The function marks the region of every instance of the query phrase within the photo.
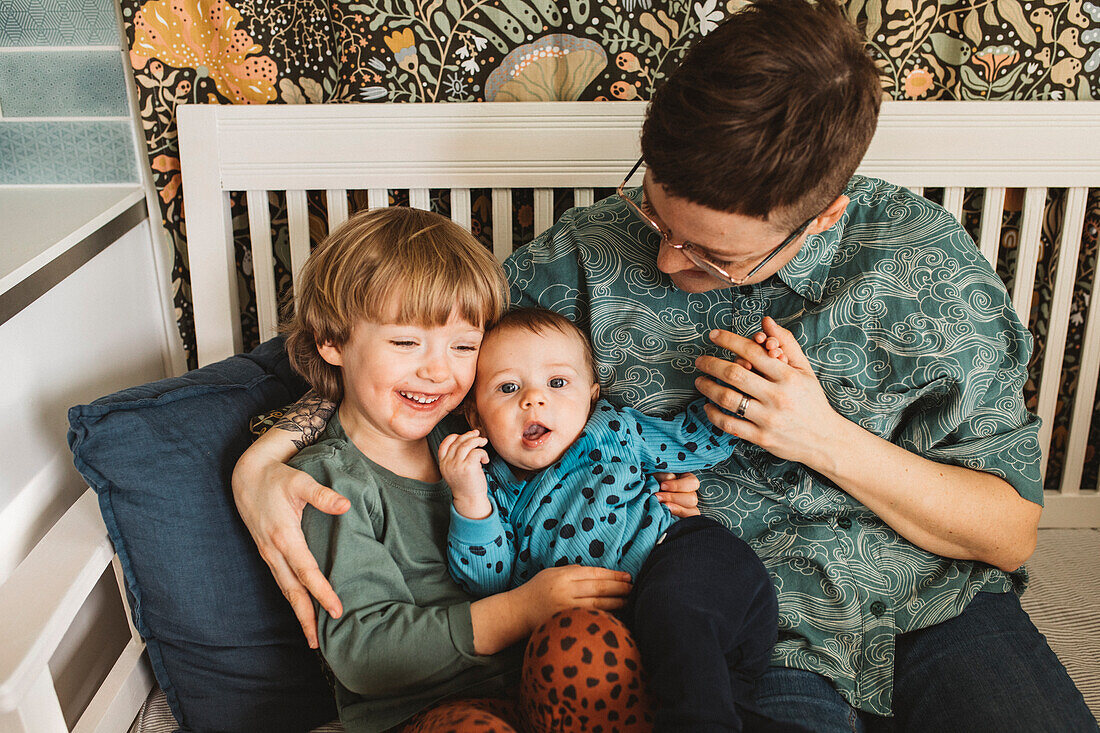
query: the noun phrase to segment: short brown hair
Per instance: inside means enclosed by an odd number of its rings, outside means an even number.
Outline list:
[[[842,193],[873,138],[882,95],[880,73],[865,49],[863,38],[834,0],[761,0],[742,9],[690,48],[681,65],[656,92],[647,111],[642,134],[642,155],[655,180],[674,196],[711,209],[765,219],[775,212],[788,227],[818,213]]]
[[[598,382],[594,353],[589,338],[575,323],[565,316],[552,310],[536,307],[525,307],[511,310],[501,317],[491,329],[493,333],[508,330],[522,330],[540,334],[549,329],[567,335],[575,336],[582,343],[586,366],[594,382]]]
[[[357,320],[435,325],[444,325],[453,311],[475,326],[487,327],[496,321],[508,305],[508,288],[503,270],[492,254],[465,229],[439,214],[405,207],[391,207],[359,212],[331,233],[311,254],[301,272],[292,315],[283,330],[287,335],[287,347],[291,364],[321,396],[337,402],[344,395],[340,368],[327,363],[318,351],[318,344],[345,345]]]

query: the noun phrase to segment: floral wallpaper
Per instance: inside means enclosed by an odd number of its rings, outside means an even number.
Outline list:
[[[175,118],[176,105],[187,102],[225,104],[648,99],[695,39],[710,32],[745,0],[279,0],[119,0],[130,50],[150,168],[160,199],[164,223],[174,248],[173,292],[181,334],[193,364],[194,343]],[[897,99],[1094,99],[1100,97],[1100,7],[1091,0],[842,0],[848,16],[863,29],[869,48],[883,72],[884,95]],[[1048,489],[1057,487],[1069,408],[1073,398],[1082,324],[1090,293],[1077,289],[1048,475]],[[1050,301],[1061,198],[1054,192],[1044,223],[1044,248],[1030,326],[1038,337],[1032,372],[1039,374]],[[257,331],[247,239],[247,214],[242,200],[234,204],[244,336],[254,342]],[[1088,283],[1095,266],[1100,208],[1100,192],[1092,191],[1079,268]],[[1006,281],[1011,280],[1018,213],[1008,198],[999,269]],[[512,223],[517,243],[533,238],[531,203],[518,196]],[[475,233],[491,241],[489,192],[473,192]],[[311,235],[318,240],[326,233],[324,202],[311,199]],[[286,225],[285,200],[271,194],[272,220]],[[1095,485],[1098,462],[1091,447],[1085,485]],[[276,252],[287,263],[285,225],[276,236]],[[981,200],[967,200],[968,220],[975,228]],[[433,208],[449,211],[446,191],[433,194]],[[558,212],[572,204],[568,192],[554,197]],[[277,281],[286,287],[290,276],[279,263]],[[365,205],[365,194],[354,192],[352,207]]]

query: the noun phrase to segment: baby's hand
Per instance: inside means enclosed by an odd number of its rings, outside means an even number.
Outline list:
[[[487,495],[487,482],[482,466],[490,461],[484,447],[488,442],[476,429],[462,434],[450,434],[441,443],[438,450],[438,456],[440,472],[450,487],[455,508],[461,515],[471,519],[480,519],[489,516],[493,511]]]
[[[778,359],[784,363],[789,363],[788,357],[782,350],[778,338],[767,336],[763,331],[755,333],[752,340],[764,347],[770,357]]]
[[[778,359],[784,363],[789,363],[789,359],[783,351],[777,338],[768,336],[764,331],[760,331],[752,336],[752,340],[764,347],[770,357]],[[753,368],[750,362],[743,358],[739,357],[733,361],[751,372]]]

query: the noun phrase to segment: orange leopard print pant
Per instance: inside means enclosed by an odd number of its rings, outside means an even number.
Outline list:
[[[518,700],[486,698],[448,701],[417,714],[399,733],[509,733],[550,731],[604,733],[615,731],[646,731],[652,729],[651,702],[645,690],[639,651],[625,626],[615,617],[605,612],[574,609],[553,616],[536,630],[527,644]]]

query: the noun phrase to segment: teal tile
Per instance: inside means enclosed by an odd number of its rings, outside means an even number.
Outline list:
[[[0,184],[60,184],[137,183],[139,179],[136,162],[131,123],[127,120],[22,122],[0,120]]]
[[[112,0],[0,0],[0,46],[119,46],[120,38]]]
[[[6,117],[82,116],[125,116],[129,114],[123,68],[120,53],[116,51],[28,51],[0,53],[0,107]]]

